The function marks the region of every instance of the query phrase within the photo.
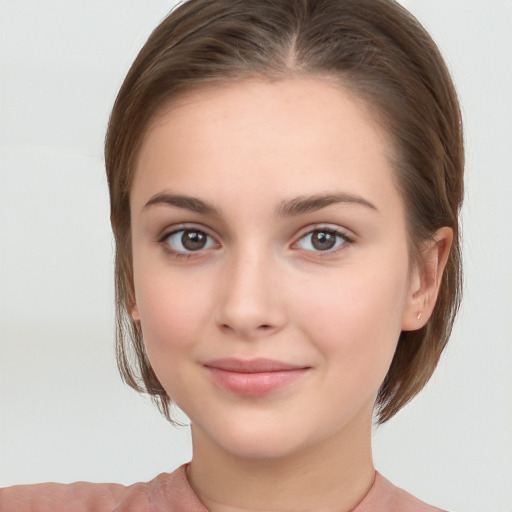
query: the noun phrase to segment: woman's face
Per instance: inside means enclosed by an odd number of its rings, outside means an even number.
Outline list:
[[[287,455],[325,440],[369,429],[375,397],[392,359],[401,330],[415,324],[414,296],[419,280],[410,269],[403,203],[393,181],[389,142],[361,104],[341,88],[325,82],[304,78],[274,82],[247,81],[190,92],[155,120],[148,131],[139,154],[131,194],[134,276],[136,302],[131,315],[141,323],[146,350],[154,371],[167,392],[192,421],[193,433],[220,449],[243,457],[275,457]]]

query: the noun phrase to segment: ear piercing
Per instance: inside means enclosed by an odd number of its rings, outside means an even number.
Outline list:
[[[422,316],[422,312],[419,312],[417,315],[417,320],[420,320]]]

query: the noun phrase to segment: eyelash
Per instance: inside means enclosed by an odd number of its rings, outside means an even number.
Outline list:
[[[196,233],[200,233],[213,241],[218,248],[220,244],[214,241],[214,238],[205,231],[198,228],[184,226],[166,233],[158,239],[158,243],[163,244],[166,251],[176,259],[188,259],[204,251],[202,247],[196,251],[181,251],[172,249],[168,241],[174,235],[187,232]],[[298,240],[294,245],[309,236],[311,236],[315,233],[327,233],[336,237],[343,241],[333,249],[322,251],[306,250],[318,258],[323,258],[336,253],[340,250],[347,244],[352,244],[355,240],[345,232],[337,228],[319,226],[306,232],[300,236]]]
[[[166,251],[173,257],[177,259],[188,259],[203,251],[201,249],[196,251],[181,251],[173,249],[169,243],[169,239],[174,235],[187,232],[194,233],[201,233],[211,240],[214,240],[212,236],[208,234],[205,230],[201,229],[191,226],[190,227],[184,226],[166,233],[157,241],[164,245]],[[216,246],[220,245],[216,242],[215,242]]]
[[[350,236],[344,231],[338,228],[331,227],[325,226],[319,226],[312,229],[301,235],[297,242],[296,241],[294,245],[309,236],[311,236],[316,233],[326,233],[330,235],[333,235],[339,239],[341,239],[341,243],[333,248],[324,251],[318,250],[307,250],[310,252],[317,258],[323,258],[331,256],[342,250],[345,245],[354,243],[354,238]],[[338,241],[334,242],[338,244]]]

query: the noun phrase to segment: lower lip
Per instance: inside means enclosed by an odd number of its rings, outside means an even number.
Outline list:
[[[229,371],[211,367],[206,367],[216,384],[225,389],[237,394],[252,396],[260,396],[277,390],[287,386],[303,377],[307,372],[309,368],[302,368],[298,369],[256,373],[246,373]]]

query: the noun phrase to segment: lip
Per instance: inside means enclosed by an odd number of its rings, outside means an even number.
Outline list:
[[[244,360],[233,358],[226,358],[209,361],[203,365],[209,373],[213,381],[222,388],[237,394],[252,396],[259,396],[276,391],[293,383],[300,379],[309,371],[311,367],[293,364],[271,359],[263,358]]]

